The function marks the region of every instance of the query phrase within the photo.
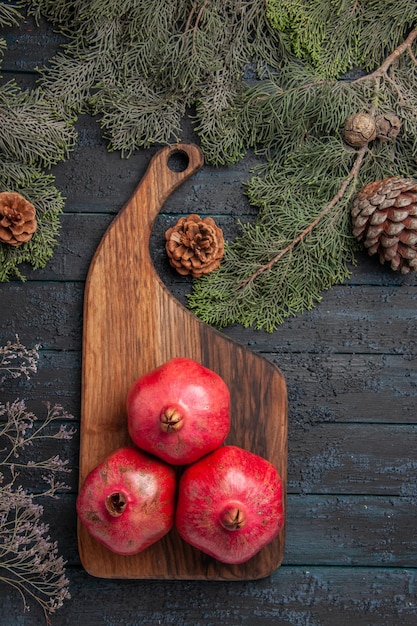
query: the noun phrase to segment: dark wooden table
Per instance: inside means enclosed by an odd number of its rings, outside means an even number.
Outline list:
[[[51,618],[54,626],[81,624],[85,626],[229,625],[356,626],[417,624],[417,543],[416,522],[417,488],[416,392],[417,388],[417,276],[400,277],[363,254],[349,281],[328,291],[314,311],[290,319],[272,334],[232,326],[223,332],[279,365],[287,380],[289,399],[289,458],[286,551],[283,565],[269,578],[253,582],[203,582],[107,580],[90,577],[81,567],[77,549],[75,502],[77,490],[78,440],[50,443],[50,451],[71,459],[71,491],[45,505],[45,518],[65,560],[72,598]],[[13,281],[0,285],[0,345],[17,334],[25,345],[42,344],[38,374],[28,383],[17,383],[2,394],[1,402],[23,396],[32,410],[42,412],[43,401],[59,402],[79,420],[83,288],[90,260],[104,232],[140,180],[155,149],[141,151],[124,161],[115,153],[108,153],[96,121],[86,116],[78,120],[79,142],[69,161],[53,168],[57,186],[67,199],[59,245],[45,270],[28,271],[28,282]],[[237,233],[236,219],[253,219],[254,214],[243,193],[242,183],[248,178],[255,158],[251,155],[234,167],[219,169],[206,166],[170,197],[158,219],[152,237],[152,256],[158,272],[173,294],[183,303],[191,282],[176,275],[168,265],[163,248],[163,231],[181,215],[196,212],[216,218],[230,241]],[[21,86],[34,84],[34,68],[48,59],[59,39],[48,28],[26,25],[6,32],[9,48],[3,68],[5,80],[14,76]],[[8,586],[0,586],[0,623],[4,626],[36,626],[44,623],[42,612],[35,607],[24,615],[20,598]],[[188,130],[184,139],[194,139]]]

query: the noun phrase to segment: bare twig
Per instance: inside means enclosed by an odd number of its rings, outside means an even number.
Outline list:
[[[184,32],[187,33],[191,26],[192,20],[196,10],[196,3],[194,3],[190,12],[188,16],[187,21],[185,25]]]
[[[412,47],[411,49],[411,45],[407,50],[410,57],[412,61],[416,66],[417,64],[417,59],[413,52]]]
[[[23,601],[24,610],[29,610],[29,599],[36,601],[43,609],[47,625],[51,624],[49,616],[62,606],[65,599],[69,598],[69,583],[65,574],[65,561],[58,554],[57,545],[48,537],[49,526],[42,521],[43,507],[35,502],[36,497],[58,497],[58,491],[69,487],[57,478],[58,473],[70,471],[68,461],[56,455],[45,458],[36,454],[36,460],[27,460],[23,456],[25,449],[43,439],[71,439],[75,431],[62,424],[51,433],[50,428],[51,423],[72,418],[60,405],[48,406],[46,418],[38,423],[35,415],[26,409],[25,401],[16,399],[13,403],[0,404],[0,582],[6,583],[18,591]],[[8,341],[5,346],[0,346],[0,373],[5,372],[5,376],[16,378],[22,375],[29,379],[31,373],[37,371],[38,345],[28,351],[16,335],[16,342]],[[35,495],[25,491],[22,486],[17,484],[20,471],[24,470],[40,472],[47,485]]]
[[[371,79],[376,79],[383,76],[387,77],[388,70],[394,63],[404,52],[408,53],[413,62],[417,64],[417,60],[412,50],[412,45],[417,36],[417,29],[413,29],[408,36],[391,54],[387,56],[383,63],[373,72],[359,78],[354,81],[356,83]]]
[[[358,0],[355,0],[355,1],[349,14],[351,16],[355,13],[358,5]]]
[[[196,46],[195,37],[203,14],[209,2],[209,0],[205,0],[205,1],[200,8],[200,9],[196,17],[196,18],[193,30],[193,54],[196,54]]]

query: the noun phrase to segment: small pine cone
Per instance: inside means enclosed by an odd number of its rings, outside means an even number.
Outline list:
[[[353,235],[364,243],[370,255],[379,254],[380,263],[389,262],[393,270],[399,270],[404,274],[417,270],[417,182],[410,179],[391,177],[372,182],[364,186],[353,202],[351,211],[353,227]]]
[[[180,218],[175,225],[167,230],[165,234],[167,254],[171,265],[182,275],[191,274],[195,279],[218,268],[224,255],[224,240],[222,231],[211,217],[201,218],[196,214],[190,214],[189,216]]]
[[[394,114],[386,113],[378,116],[375,121],[376,129],[376,137],[381,141],[387,141],[395,139],[398,135],[401,129],[402,123],[400,119]]]
[[[361,147],[374,140],[376,136],[376,131],[375,120],[371,115],[364,113],[358,113],[350,116],[345,122],[343,132],[344,141],[353,147]]]
[[[15,247],[19,246],[23,243],[28,242],[32,237],[37,228],[36,213],[35,207],[22,196],[20,194],[11,192],[0,192],[0,241]]]

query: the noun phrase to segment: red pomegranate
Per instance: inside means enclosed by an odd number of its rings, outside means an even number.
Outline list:
[[[224,441],[230,429],[230,395],[227,385],[218,374],[189,358],[179,357],[172,359],[136,380],[129,390],[127,398],[128,428],[132,440],[138,447],[159,457],[170,464],[177,465],[189,464],[220,446]]]
[[[180,535],[184,540],[205,553],[224,563],[239,564],[247,561],[278,535],[284,524],[282,481],[275,467],[267,460],[255,454],[235,446],[224,446],[207,455],[185,470],[180,480],[176,517],[176,526]]]
[[[116,450],[90,472],[86,478],[77,498],[76,507],[79,518],[93,537],[117,554],[128,555],[136,554],[160,539],[172,528],[174,521],[176,478],[174,469],[161,461],[132,447],[123,447]]]

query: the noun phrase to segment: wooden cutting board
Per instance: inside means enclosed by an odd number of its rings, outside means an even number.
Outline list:
[[[217,372],[226,381],[231,393],[231,430],[227,443],[241,446],[270,460],[281,474],[286,492],[287,458],[287,395],[284,377],[275,365],[200,321],[176,300],[164,285],[155,271],[149,252],[149,241],[154,220],[168,196],[203,165],[201,149],[191,143],[163,147],[152,159],[144,176],[132,196],[105,233],[92,261],[86,283],[84,306],[81,425],[79,482],[81,486],[89,472],[111,452],[120,446],[132,443],[128,435],[125,402],[128,389],[137,377],[176,356],[192,358]],[[92,538],[79,522],[78,529],[79,551],[83,566],[91,575],[107,578],[239,580],[257,579],[270,575],[281,564],[284,548],[284,528],[278,538],[245,564],[233,566],[220,563],[183,542],[174,529],[162,540],[135,556],[118,556]],[[173,166],[176,158],[181,157],[182,169]]]

